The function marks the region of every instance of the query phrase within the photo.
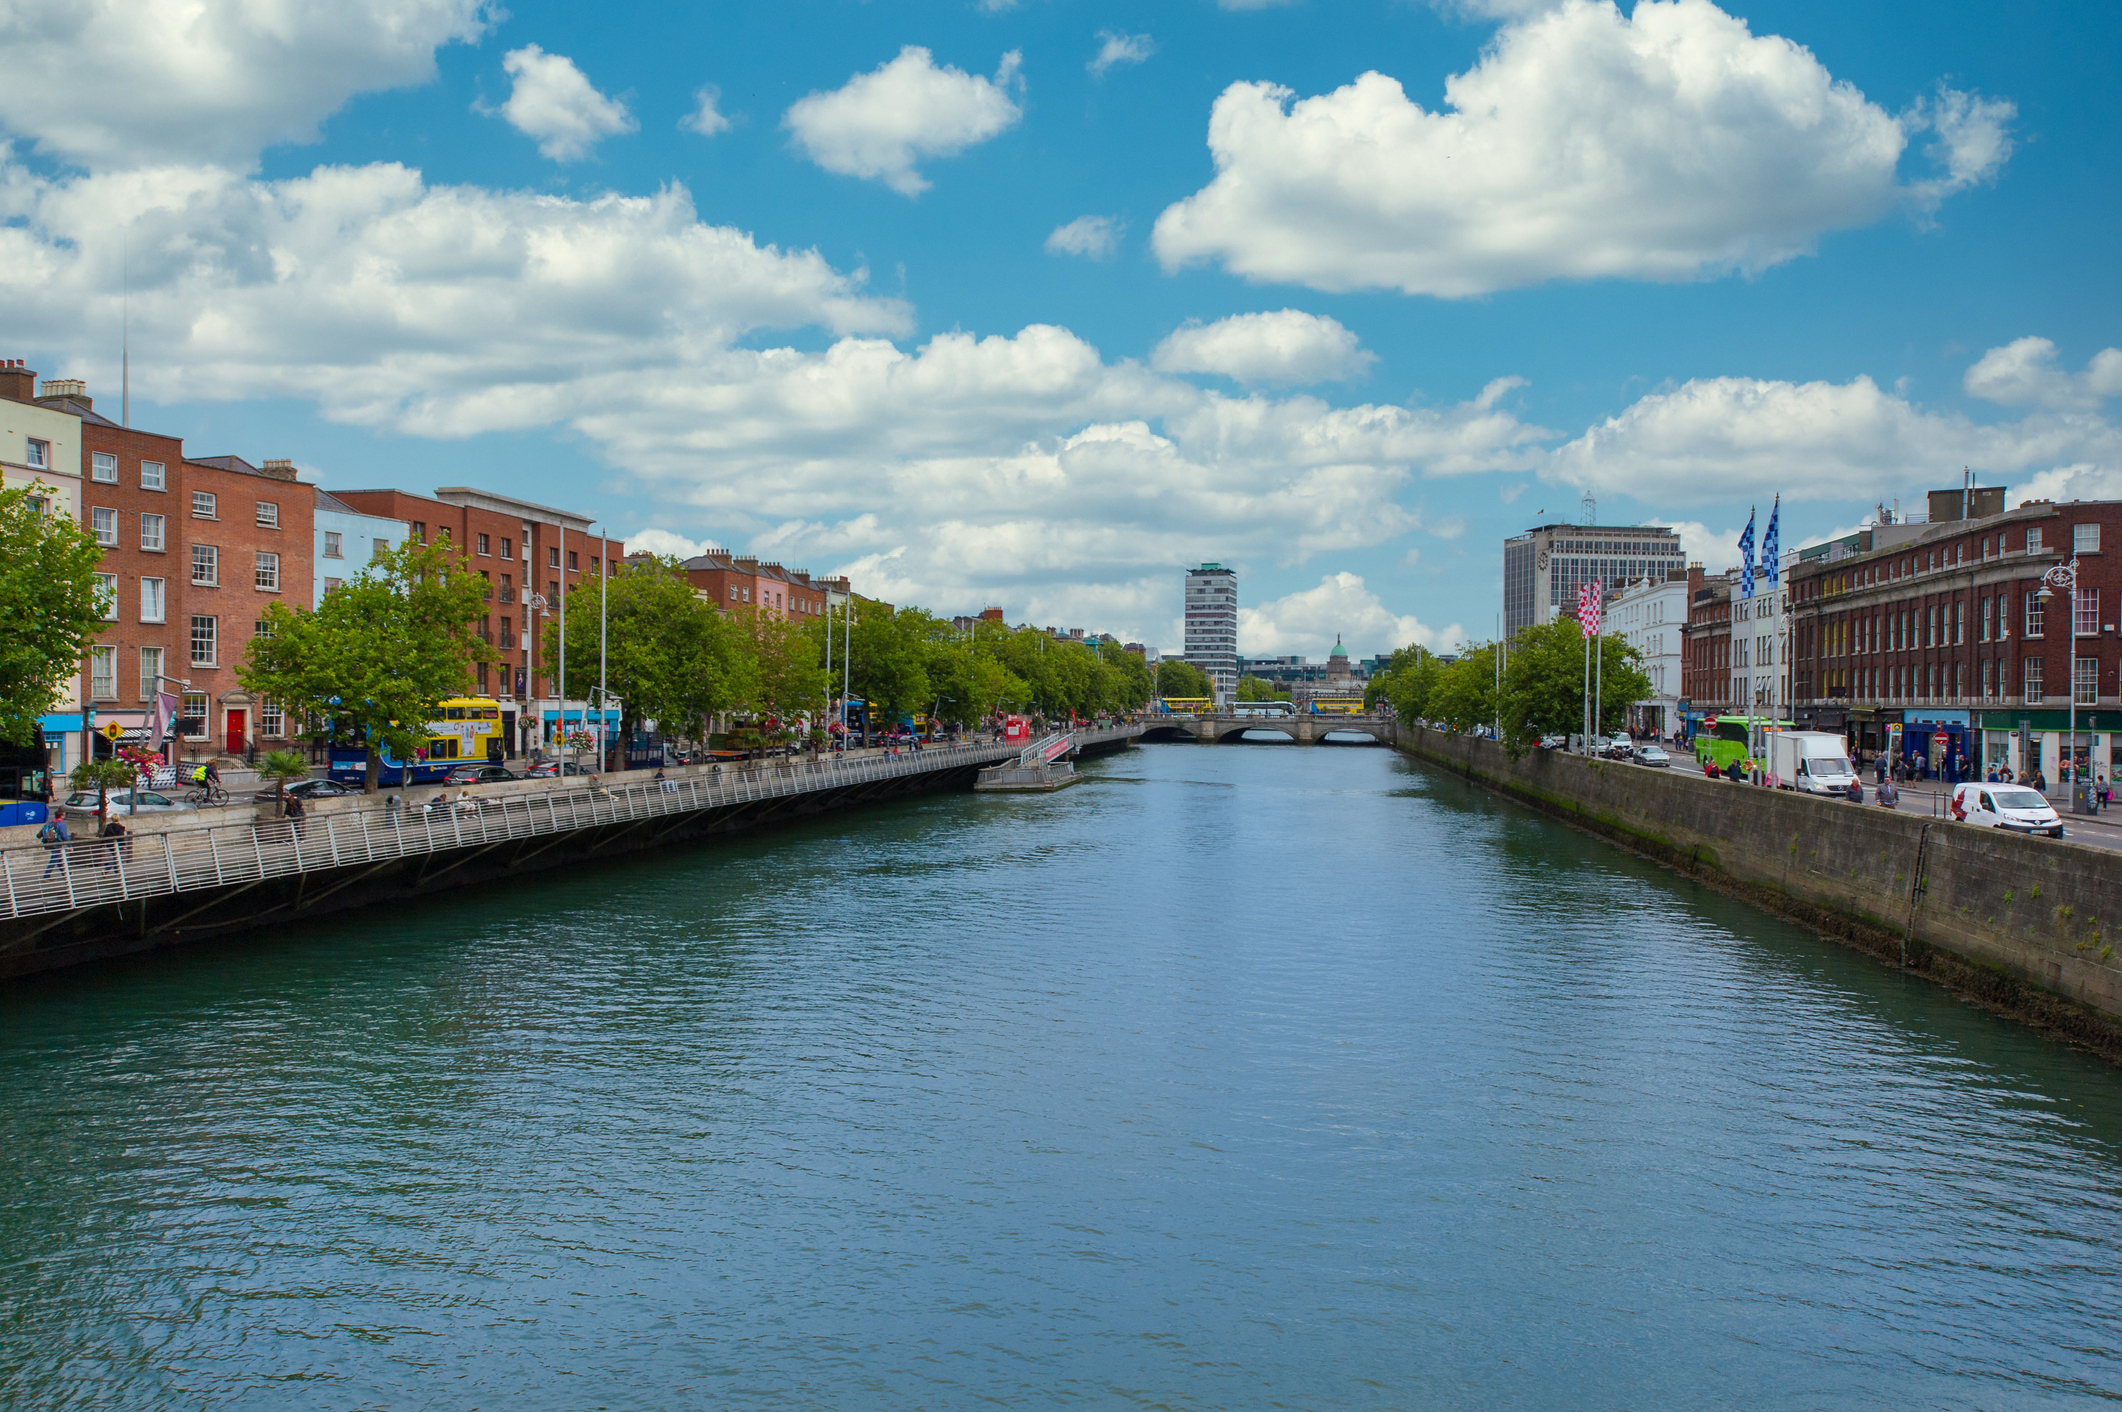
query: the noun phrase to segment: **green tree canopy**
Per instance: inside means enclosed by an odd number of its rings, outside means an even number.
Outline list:
[[[1244,702],[1255,702],[1282,700],[1281,691],[1275,684],[1257,676],[1247,675],[1240,679],[1237,690],[1237,700]]]
[[[597,586],[593,581],[571,591],[566,665],[569,694],[580,699],[602,678],[620,702],[622,740],[631,738],[638,724],[651,719],[667,734],[706,738],[709,717],[750,701],[757,677],[755,653],[741,626],[697,594],[674,556],[629,560],[604,586],[601,638]],[[545,620],[542,661],[560,661],[558,621],[556,615]]]
[[[1530,748],[1543,733],[1581,733],[1585,716],[1585,640],[1575,618],[1559,617],[1549,624],[1522,629],[1511,641],[1504,671],[1504,740],[1514,754]],[[1629,705],[1653,694],[1639,651],[1620,637],[1602,635],[1594,647],[1604,664],[1599,669],[1603,687],[1598,734],[1616,730],[1625,722]]]
[[[1445,667],[1428,649],[1420,646],[1409,646],[1393,653],[1384,670],[1374,675],[1366,687],[1365,708],[1373,708],[1381,700],[1390,704],[1397,716],[1404,720],[1425,719],[1430,713],[1430,700]]]
[[[1495,677],[1496,645],[1463,645],[1456,661],[1441,667],[1429,692],[1421,714],[1454,730],[1465,730],[1495,721],[1497,697]]]
[[[498,659],[473,628],[484,616],[486,582],[443,541],[426,545],[409,542],[395,549],[380,548],[368,571],[331,591],[316,610],[275,602],[266,609],[264,630],[251,639],[247,660],[235,670],[244,688],[315,720],[330,720],[337,734],[362,740],[367,748],[365,789],[375,791],[381,748],[405,760],[426,740],[426,724],[440,700],[466,692],[473,664]]]
[[[0,491],[0,741],[27,746],[39,741],[39,720],[61,701],[70,682],[78,678],[84,657],[103,619],[94,576],[103,554],[91,535],[70,518],[49,512],[51,497],[26,487]]]
[[[1176,658],[1165,658],[1158,664],[1156,676],[1157,696],[1169,698],[1204,698],[1213,696],[1212,684],[1206,674],[1192,664]]]

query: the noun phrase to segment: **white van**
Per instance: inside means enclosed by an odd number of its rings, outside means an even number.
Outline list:
[[[1838,733],[1811,731],[1772,732],[1766,737],[1768,744],[1767,769],[1778,777],[1781,787],[1815,794],[1847,796],[1856,775],[1848,756],[1845,738]]]
[[[2039,792],[2023,785],[1968,782],[1956,786],[1951,797],[1950,814],[1954,819],[1979,826],[2000,828],[2016,832],[2039,833],[2059,839],[2064,837],[2064,826],[2057,812]]]

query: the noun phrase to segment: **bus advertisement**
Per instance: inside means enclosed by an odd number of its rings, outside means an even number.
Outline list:
[[[1214,703],[1212,698],[1159,697],[1161,707],[1165,714],[1186,715],[1213,715]]]
[[[410,763],[398,761],[387,750],[380,754],[378,782],[383,787],[441,781],[450,770],[467,761],[499,762],[506,754],[499,701],[489,697],[458,697],[439,702],[426,726],[427,739]],[[365,780],[367,760],[365,745],[334,743],[330,751],[329,777],[338,783],[359,784]]]
[[[1749,770],[1755,761],[1752,751],[1753,731],[1790,731],[1796,729],[1792,721],[1742,715],[1721,715],[1704,719],[1693,738],[1698,764],[1723,772],[1736,760],[1743,771]]]
[[[48,748],[42,745],[20,746],[0,744],[0,826],[42,824],[47,818],[47,797],[50,785]]]

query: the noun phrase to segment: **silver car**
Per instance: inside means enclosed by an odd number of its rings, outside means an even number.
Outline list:
[[[1656,768],[1670,768],[1671,756],[1661,747],[1654,744],[1645,744],[1636,748],[1634,755],[1635,763]]]
[[[109,793],[107,803],[108,814],[113,817],[132,814],[161,814],[186,811],[192,807],[156,792],[144,789],[139,792],[137,811],[133,808],[132,789],[117,789]],[[74,792],[57,807],[70,821],[95,820],[98,810],[98,795],[95,790]]]

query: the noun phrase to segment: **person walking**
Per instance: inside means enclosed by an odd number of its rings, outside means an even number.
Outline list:
[[[1848,789],[1850,801],[1861,804],[1863,800],[1863,789],[1860,776],[1851,775]]]
[[[48,847],[48,863],[39,881],[48,879],[52,872],[63,868],[65,850],[71,840],[70,833],[63,814],[52,811],[36,836],[38,841]]]
[[[109,848],[107,860],[104,865],[104,871],[115,871],[119,869],[121,853],[127,849],[127,831],[123,824],[117,817],[112,816],[101,830],[100,837],[108,841]]]
[[[1879,806],[1888,809],[1896,809],[1898,802],[1898,788],[1891,779],[1880,780],[1877,791],[1877,802]]]
[[[1888,757],[1883,752],[1875,757],[1875,780],[1882,785],[1887,782],[1889,775]]]

